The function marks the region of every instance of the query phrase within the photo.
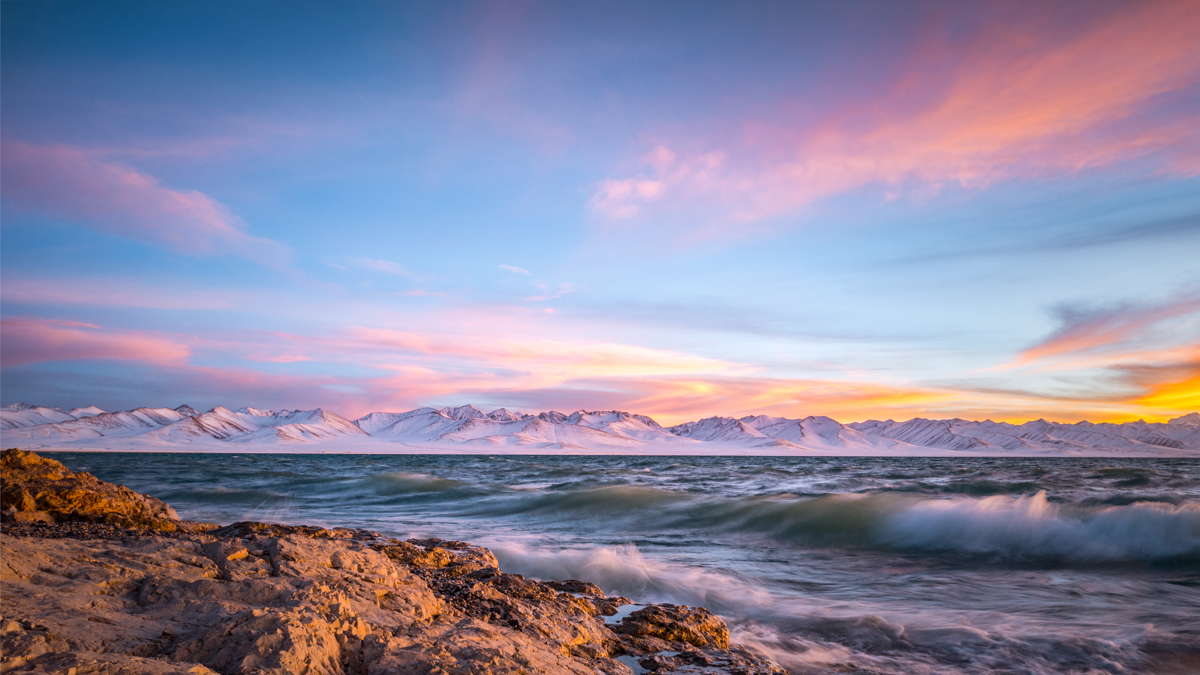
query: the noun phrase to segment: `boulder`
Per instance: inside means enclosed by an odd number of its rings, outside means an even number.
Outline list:
[[[5,519],[21,522],[58,522],[79,521],[107,523],[128,527],[137,527],[168,531],[178,530],[184,525],[174,510],[160,500],[140,494],[126,487],[104,482],[85,472],[76,473],[68,470],[61,462],[17,449],[7,449],[0,456],[0,479],[3,483],[0,493],[0,505]]]
[[[645,636],[672,642],[683,642],[700,648],[713,647],[724,649],[729,648],[729,632],[725,621],[705,608],[661,604],[648,606],[633,612],[613,628],[615,632],[637,637]]]

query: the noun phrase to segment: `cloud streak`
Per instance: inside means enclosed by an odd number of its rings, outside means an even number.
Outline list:
[[[756,143],[682,157],[664,144],[642,159],[643,173],[603,180],[590,200],[591,209],[609,222],[684,219],[693,236],[723,236],[829,197],[875,185],[885,186],[885,198],[905,192],[931,194],[950,184],[980,189],[1007,179],[1065,175],[1143,158],[1159,173],[1181,176],[1200,174],[1200,123],[1192,107],[1163,101],[1200,83],[1200,51],[1195,49],[1194,30],[1200,23],[1200,4],[1172,2],[1122,4],[1083,23],[1082,29],[1008,21],[958,42],[943,38],[913,52],[895,86],[876,99],[834,107],[820,122],[802,127],[755,125]],[[793,148],[792,157],[778,160],[780,148]]]
[[[237,255],[276,267],[284,266],[291,255],[288,249],[279,243],[247,234],[244,223],[217,200],[199,191],[174,189],[164,186],[154,177],[127,166],[106,161],[98,155],[70,146],[40,146],[6,140],[3,144],[3,197],[6,203],[21,210],[43,214],[190,255]]]
[[[11,318],[0,321],[0,362],[5,368],[36,363],[99,359],[134,361],[158,365],[179,365],[185,363],[191,353],[189,346],[165,336],[147,332],[104,330],[93,324],[37,318]]]
[[[1162,345],[1163,341],[1169,345],[1180,332],[1172,329],[1174,324],[1184,322],[1182,328],[1195,327],[1191,319],[1200,312],[1200,297],[1188,297],[1183,299],[1156,305],[1121,305],[1104,309],[1080,310],[1067,307],[1058,311],[1062,326],[1045,340],[1023,351],[1011,366],[1023,366],[1049,361],[1068,361],[1076,368],[1083,361],[1099,359],[1102,364],[1139,357],[1146,360],[1148,351],[1161,356],[1177,353],[1177,349]],[[1189,334],[1194,338],[1194,333],[1182,333],[1181,338],[1187,343]]]
[[[138,391],[141,382],[174,380],[175,392],[197,392],[209,405],[227,404],[230,399],[269,407],[330,406],[352,416],[378,410],[408,410],[422,405],[473,402],[485,405],[547,409],[612,407],[651,415],[667,425],[717,414],[734,417],[762,413],[793,417],[824,414],[846,422],[863,419],[960,416],[1017,421],[1039,417],[1067,420],[1126,420],[1141,417],[1161,419],[1195,408],[1200,391],[1200,344],[1139,362],[1111,363],[1106,371],[1119,381],[1074,395],[992,389],[965,382],[938,385],[864,378],[782,378],[745,364],[637,345],[572,339],[535,338],[497,328],[497,334],[482,339],[465,332],[444,333],[356,327],[335,335],[313,336],[273,333],[253,333],[220,337],[173,335],[102,328],[92,324],[37,318],[16,318],[3,321],[2,352],[6,377],[30,378],[30,367],[90,360],[120,362],[105,379],[93,373],[90,377],[117,392]],[[305,363],[303,375],[291,369],[296,363]],[[54,377],[68,377],[70,369]]]

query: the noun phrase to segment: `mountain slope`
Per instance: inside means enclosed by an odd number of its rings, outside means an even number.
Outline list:
[[[42,448],[150,449],[247,450],[306,446],[326,450],[488,453],[493,451],[588,453],[896,455],[1134,455],[1200,457],[1200,413],[1191,413],[1163,423],[1060,423],[1038,420],[1018,424],[957,419],[870,420],[846,425],[821,415],[795,419],[763,415],[706,418],[665,428],[648,416],[620,411],[541,412],[535,415],[500,409],[485,413],[472,406],[424,408],[399,413],[373,412],[352,422],[326,410],[265,410],[249,407],[234,410],[218,407],[202,414],[187,406],[107,412],[93,406],[65,410],[21,403],[0,408],[0,433],[5,444]]]
[[[23,403],[18,403],[0,408],[0,430],[5,430],[63,422],[75,419],[81,415],[71,414],[76,411],[65,412],[60,408],[51,408],[31,405]]]

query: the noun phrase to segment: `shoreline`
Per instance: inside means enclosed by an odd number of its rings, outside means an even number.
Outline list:
[[[180,520],[169,505],[31,453],[11,450],[3,452],[4,496],[0,543],[4,551],[0,671],[147,674],[316,673],[370,675],[389,673],[603,673],[607,674],[700,672],[760,675],[784,673],[774,662],[730,643],[726,623],[706,609],[666,604],[641,604],[627,598],[606,596],[599,587],[582,580],[538,581],[503,572],[490,550],[469,543],[439,539],[399,540],[366,530],[240,522],[224,526]]]
[[[1164,451],[1158,452],[1081,451],[1077,452],[1048,451],[1037,453],[983,453],[971,451],[942,450],[925,453],[874,454],[814,451],[796,452],[792,451],[762,452],[760,448],[741,451],[715,451],[701,453],[690,451],[668,452],[657,449],[640,452],[627,452],[584,449],[573,450],[526,448],[515,450],[502,446],[490,450],[486,447],[472,447],[459,449],[415,446],[383,440],[379,445],[401,446],[406,449],[390,451],[377,448],[341,450],[303,450],[292,447],[276,449],[258,446],[232,447],[228,446],[193,448],[124,448],[47,446],[27,445],[31,450],[41,453],[99,453],[227,455],[272,455],[331,456],[351,455],[368,456],[526,456],[621,457],[668,457],[807,458],[950,459],[955,458],[978,459],[1104,459],[1144,459],[1193,460],[1200,459],[1200,454]]]

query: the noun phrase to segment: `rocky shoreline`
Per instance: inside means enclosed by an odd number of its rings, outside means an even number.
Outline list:
[[[363,530],[242,522],[224,526],[184,521],[163,502],[67,469],[57,461],[9,449],[0,458],[3,482],[0,584],[0,672],[133,675],[270,673],[319,675],[571,673],[720,673],[756,675],[784,673],[778,665],[730,642],[726,622],[705,609],[665,604],[639,606],[626,597],[607,597],[599,587],[581,580],[537,581],[503,572],[491,551],[468,543],[435,539],[401,541]]]

